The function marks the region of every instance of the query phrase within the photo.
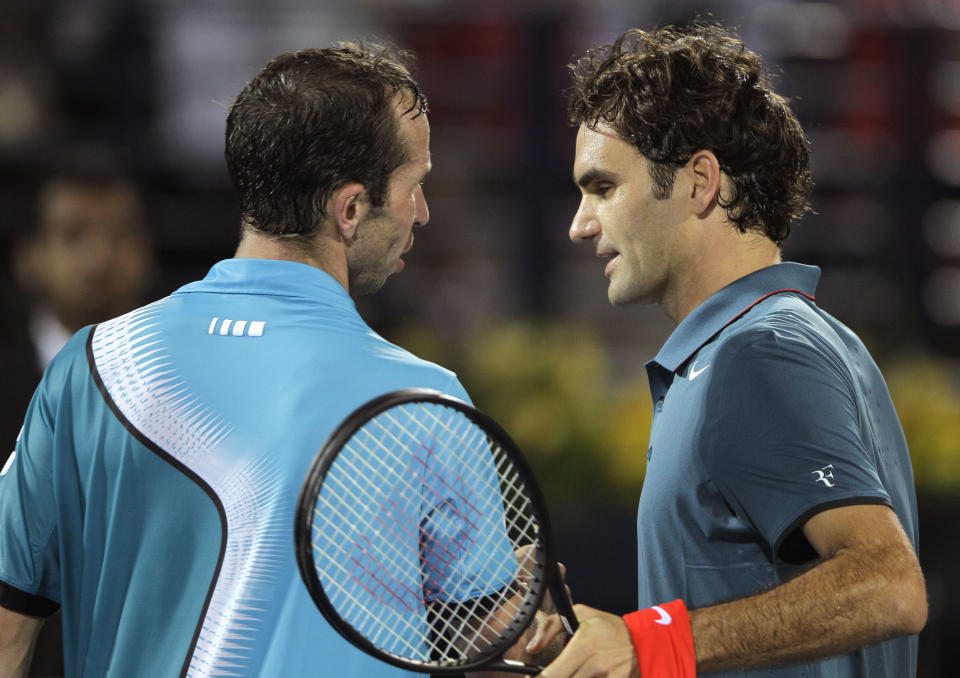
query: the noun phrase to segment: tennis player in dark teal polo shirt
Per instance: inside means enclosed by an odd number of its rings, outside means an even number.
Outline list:
[[[912,544],[916,544],[917,526],[913,478],[905,440],[882,377],[861,341],[852,332],[814,304],[818,268],[784,262],[756,271],[720,290],[687,316],[647,367],[654,403],[647,473],[638,511],[639,577],[640,606],[646,607],[679,597],[693,609],[747,596],[797,576],[818,556],[798,530],[813,516],[834,507],[878,504],[894,508]],[[859,651],[792,668],[785,675],[807,676],[898,675],[883,672],[883,666],[909,667],[916,664],[916,636],[907,636]]]
[[[772,90],[758,57],[722,27],[697,24],[685,28],[627,32],[613,44],[595,49],[571,67],[570,119],[578,128],[573,177],[583,196],[569,231],[572,240],[592,245],[605,263],[611,304],[656,303],[678,326],[647,367],[654,404],[647,473],[637,509],[639,609],[622,617],[577,605],[580,629],[557,659],[543,673],[544,678],[603,676],[662,678],[727,675],[786,678],[910,678],[916,674],[917,635],[928,615],[925,588],[917,557],[916,499],[906,442],[882,376],[859,338],[815,304],[817,268],[781,261],[780,247],[795,219],[807,211],[811,181],[805,135],[786,101]],[[529,649],[544,645],[558,625],[548,622],[532,640]]]

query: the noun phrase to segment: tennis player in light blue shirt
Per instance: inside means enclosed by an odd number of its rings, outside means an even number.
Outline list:
[[[377,291],[388,276],[403,269],[402,255],[413,245],[413,231],[430,218],[421,185],[431,166],[426,102],[403,64],[374,48],[342,44],[334,48],[285,54],[271,61],[237,98],[227,122],[227,162],[240,195],[244,230],[235,258],[217,263],[207,276],[146,307],[78,333],[49,367],[31,403],[15,453],[0,477],[0,675],[24,675],[41,619],[62,607],[67,677],[345,676],[386,677],[406,674],[354,649],[326,623],[299,578],[292,546],[295,503],[310,461],[335,426],[361,403],[396,388],[427,387],[470,401],[453,373],[417,358],[375,334],[359,316],[352,297]]]

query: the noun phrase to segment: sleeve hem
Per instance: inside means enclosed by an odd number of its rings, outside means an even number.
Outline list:
[[[891,506],[890,500],[886,496],[868,495],[857,495],[838,499],[818,504],[809,508],[792,521],[786,528],[781,531],[774,545],[773,553],[775,558],[781,558],[781,551],[785,540],[816,514],[830,509],[854,505],[882,505]]]
[[[59,603],[37,595],[28,593],[5,582],[0,581],[0,606],[18,613],[33,617],[44,618],[48,617],[55,613],[60,607]]]

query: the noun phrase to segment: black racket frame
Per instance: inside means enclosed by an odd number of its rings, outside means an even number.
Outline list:
[[[314,602],[327,621],[346,639],[360,649],[392,665],[435,675],[456,675],[487,668],[494,668],[532,675],[539,671],[509,664],[495,662],[521,635],[532,622],[547,591],[553,589],[554,604],[575,631],[577,622],[569,599],[564,591],[554,553],[552,533],[545,501],[531,468],[519,448],[502,427],[490,416],[461,400],[437,390],[424,388],[406,388],[381,395],[362,405],[345,418],[330,436],[315,456],[301,490],[296,511],[294,534],[296,557],[301,576]],[[388,409],[411,402],[438,404],[460,411],[478,426],[512,458],[518,474],[526,485],[531,506],[540,527],[534,572],[520,607],[523,613],[514,618],[490,649],[468,664],[446,666],[399,657],[378,648],[339,615],[327,596],[316,574],[312,552],[312,527],[315,504],[326,475],[343,446],[368,421]]]

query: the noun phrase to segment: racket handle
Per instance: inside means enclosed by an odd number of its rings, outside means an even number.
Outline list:
[[[568,594],[560,569],[559,564],[555,564],[551,589],[554,605],[564,627],[569,636],[573,636],[579,626],[573,607],[572,601]]]

